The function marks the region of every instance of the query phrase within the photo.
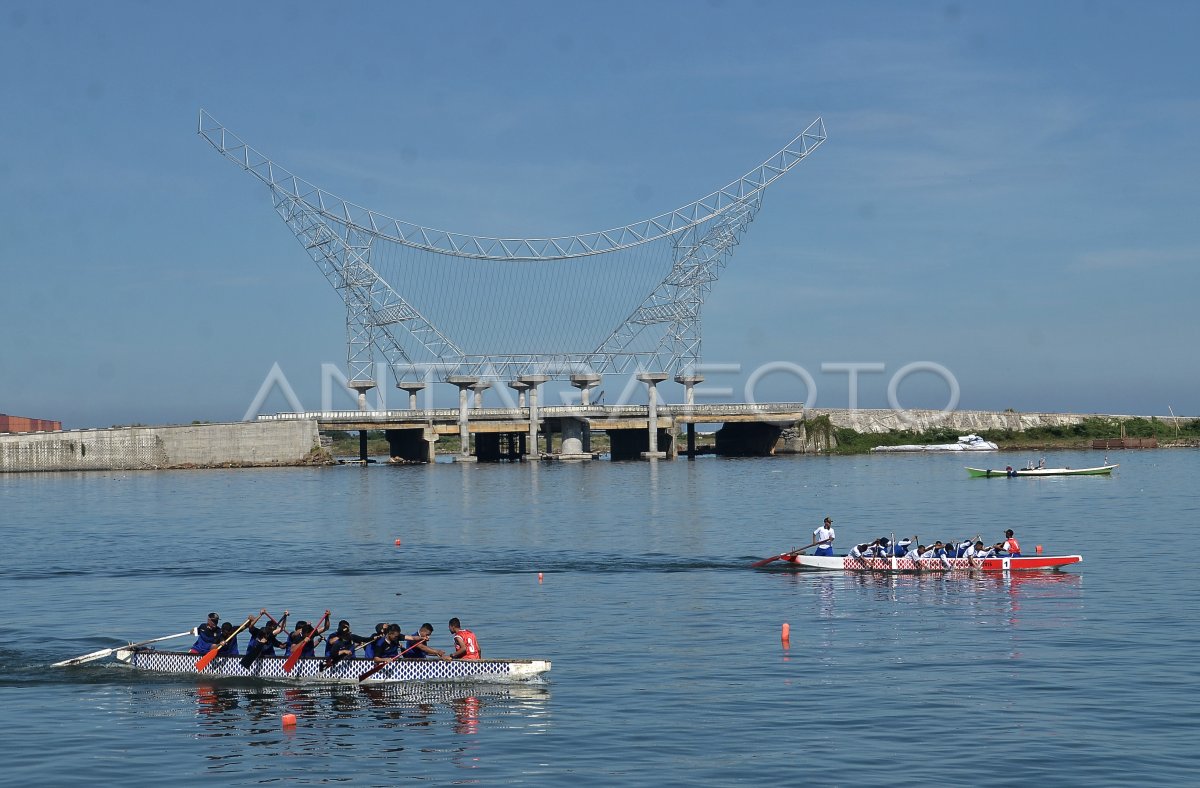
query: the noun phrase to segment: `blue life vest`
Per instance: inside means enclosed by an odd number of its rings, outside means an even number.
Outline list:
[[[217,652],[219,656],[240,656],[240,653],[236,636]]]

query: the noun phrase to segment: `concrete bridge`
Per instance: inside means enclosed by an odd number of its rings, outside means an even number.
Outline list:
[[[376,411],[362,410],[292,413],[258,416],[259,422],[315,420],[320,430],[360,431],[360,459],[366,460],[366,431],[384,430],[393,460],[411,462],[433,462],[438,438],[443,435],[459,435],[460,449],[454,460],[462,462],[552,458],[557,459],[592,459],[591,436],[595,430],[608,434],[612,459],[672,458],[681,453],[675,438],[682,427],[686,435],[686,455],[695,457],[695,424],[716,423],[724,425],[717,435],[716,453],[729,456],[771,455],[784,430],[803,428],[804,403],[669,405],[652,402],[646,405],[607,406],[590,404],[542,407],[491,408],[473,407]],[[561,449],[555,452],[556,435]]]

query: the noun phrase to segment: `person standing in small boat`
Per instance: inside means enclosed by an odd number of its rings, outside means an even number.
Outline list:
[[[448,627],[453,637],[454,651],[450,656],[451,659],[459,659],[476,660],[481,659],[481,653],[477,639],[473,632],[462,627],[459,618],[455,617],[449,620]]]
[[[1021,555],[1019,543],[1015,537],[1012,529],[1005,530],[1005,539],[1003,543],[1003,548],[1009,557],[1020,557]]]
[[[189,653],[198,654],[206,654],[214,647],[220,643],[220,618],[217,613],[211,612],[204,623],[197,627],[197,639],[191,648]]]
[[[834,556],[833,543],[835,535],[831,518],[827,516],[824,520],[823,524],[813,532],[813,542],[823,542],[823,544],[818,544],[814,553],[817,556]]]

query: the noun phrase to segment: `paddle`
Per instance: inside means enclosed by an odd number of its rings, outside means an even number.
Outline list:
[[[394,657],[390,658],[383,662],[377,663],[374,667],[359,675],[358,681],[361,682],[372,675],[401,657],[423,643],[428,642],[428,638],[423,638],[414,643],[410,646],[402,651]]]
[[[311,640],[321,629],[321,625],[329,620],[330,611],[326,610],[324,615],[318,623],[302,641],[294,646],[291,653],[284,664],[284,672],[291,672],[300,659],[305,648]]]
[[[226,638],[218,644],[212,648],[196,662],[196,668],[197,672],[203,671],[216,657],[221,649],[235,638],[241,631],[257,622],[261,615],[252,617],[248,616],[246,620]]]
[[[103,649],[73,658],[55,663],[50,667],[58,667],[73,666],[86,663],[107,657],[118,650],[133,649],[153,643],[175,639],[183,637],[196,635],[196,629],[191,629],[189,631],[139,642],[116,648]]]
[[[789,552],[763,559],[750,565],[750,568],[757,568],[788,557],[793,556],[813,547],[832,541],[832,538],[816,541],[804,547],[793,550]]]

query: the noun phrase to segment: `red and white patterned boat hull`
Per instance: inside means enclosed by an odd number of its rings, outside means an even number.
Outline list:
[[[946,559],[949,567],[940,559],[886,558],[863,559],[846,556],[819,556],[797,555],[783,559],[799,567],[820,570],[858,571],[930,571],[977,570],[997,572],[1035,570],[1056,570],[1069,565],[1082,562],[1081,555],[1045,556],[1040,555],[1009,558],[986,558],[974,563],[965,558]]]
[[[325,671],[320,669],[325,660],[321,658],[300,659],[290,672],[284,672],[285,656],[260,657],[247,669],[242,666],[239,656],[217,657],[201,672],[197,672],[196,663],[200,657],[195,654],[144,649],[133,650],[121,649],[115,655],[118,661],[137,669],[163,673],[315,683],[338,682],[359,682],[359,676],[374,667],[372,660],[363,658],[343,659]],[[551,662],[543,660],[474,660],[398,659],[368,677],[363,684],[448,681],[452,682],[473,681],[506,682],[532,679],[550,670]]]

